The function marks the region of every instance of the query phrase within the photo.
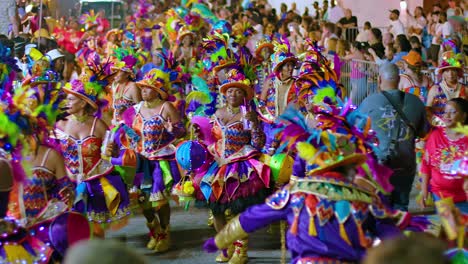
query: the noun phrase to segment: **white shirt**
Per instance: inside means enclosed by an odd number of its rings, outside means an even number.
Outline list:
[[[442,35],[444,38],[448,37],[454,33],[453,27],[451,25],[447,20],[442,26],[441,32],[442,30]]]
[[[357,36],[356,39],[356,41],[361,42],[368,42],[369,36],[368,38],[369,34],[369,30],[361,30]]]
[[[435,23],[435,28],[434,32],[435,32],[433,37],[432,40],[432,44],[437,45],[441,44],[440,43],[438,39],[437,40],[437,36],[439,36],[439,33],[441,37],[442,35],[442,25],[441,23],[437,23],[436,25]]]
[[[396,36],[402,34],[404,35],[405,33],[405,31],[403,23],[402,24],[401,20],[394,20],[396,21],[391,21],[390,24],[391,28],[390,31],[396,39]]]
[[[343,9],[337,5],[335,7],[329,8],[328,13],[328,21],[336,24],[339,20],[345,16],[344,13]]]

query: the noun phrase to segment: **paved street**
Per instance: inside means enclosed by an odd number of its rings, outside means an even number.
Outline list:
[[[141,254],[147,257],[150,263],[159,263],[163,264],[168,263],[174,264],[203,263],[215,263],[216,254],[208,254],[203,252],[202,247],[204,241],[215,234],[214,229],[208,226],[206,221],[209,211],[190,207],[189,211],[184,211],[183,208],[174,206],[172,211],[171,228],[172,247],[169,252],[161,254],[156,254],[145,248],[146,243],[148,239],[147,234],[146,222],[143,216],[139,215],[133,217],[128,226],[116,232],[110,232],[107,237],[121,240],[125,240],[128,246],[134,248]],[[270,263],[280,263],[281,253],[280,236],[278,232],[276,235],[269,234],[266,230],[261,230],[252,236],[249,241],[249,263],[265,264]]]
[[[167,264],[165,263],[178,264],[182,264],[215,263],[216,254],[208,254],[202,251],[202,246],[204,241],[215,234],[215,230],[207,225],[208,210],[192,207],[187,211],[173,204],[172,209],[171,229],[172,247],[170,251],[162,254],[152,252],[145,247],[148,240],[146,221],[142,215],[137,215],[132,218],[128,226],[116,232],[108,232],[108,238],[116,239],[126,241],[127,245],[146,257],[150,263]],[[270,264],[281,263],[281,247],[279,229],[277,225],[275,234],[271,234],[265,229],[259,231],[251,236],[249,240],[249,264]],[[410,206],[413,212],[417,207],[415,203],[415,199],[417,191],[413,189]]]

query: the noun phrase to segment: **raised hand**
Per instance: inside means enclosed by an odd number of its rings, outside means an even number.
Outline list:
[[[166,122],[164,122],[164,126],[167,131],[167,132],[172,133],[173,129],[173,125],[171,119],[168,117]]]

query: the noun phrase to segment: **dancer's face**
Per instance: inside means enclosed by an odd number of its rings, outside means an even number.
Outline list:
[[[86,102],[78,97],[72,94],[68,94],[66,98],[67,99],[66,102],[67,112],[70,114],[74,114],[80,111],[86,106]]]
[[[285,64],[284,64],[281,69],[280,75],[282,80],[285,80],[291,77],[293,72],[294,66],[293,62],[289,62]]]
[[[236,87],[232,87],[227,90],[226,95],[227,102],[230,106],[234,107],[238,107],[239,106],[243,103],[245,96],[245,92],[241,89]]]
[[[159,94],[154,90],[150,88],[146,87],[144,87],[141,91],[142,99],[147,102],[152,101],[159,97]]]
[[[458,82],[458,73],[456,69],[447,69],[445,70],[444,70],[443,74],[442,74],[445,81],[451,84]]]

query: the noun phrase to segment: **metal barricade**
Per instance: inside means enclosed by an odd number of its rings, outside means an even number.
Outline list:
[[[350,98],[357,107],[368,95],[378,92],[378,66],[376,63],[362,60],[355,60],[342,60],[340,82],[345,87],[346,91],[345,97]]]

